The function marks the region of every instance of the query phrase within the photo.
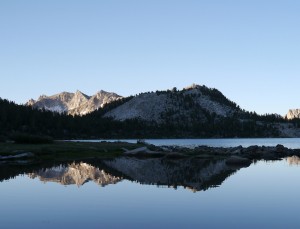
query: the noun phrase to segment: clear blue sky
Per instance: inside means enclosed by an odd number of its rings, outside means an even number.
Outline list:
[[[0,97],[23,103],[42,94],[50,95],[63,91],[74,91],[78,89],[88,94],[92,94],[101,89],[115,92],[124,96],[157,89],[182,88],[193,83],[202,84],[219,89],[229,98],[239,104],[242,108],[260,113],[274,113],[285,114],[289,108],[300,108],[299,88],[300,82],[300,1],[252,0],[247,1],[235,0],[213,0],[209,1],[193,0],[152,0],[146,1],[134,0],[44,0],[0,0]]]

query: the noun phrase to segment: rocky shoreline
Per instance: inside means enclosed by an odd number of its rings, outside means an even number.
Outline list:
[[[157,147],[153,145],[149,145],[130,151],[124,149],[124,155],[128,156],[139,157],[157,157],[178,158],[182,158],[191,157],[207,159],[226,159],[228,164],[245,165],[250,165],[253,161],[262,160],[280,160],[286,157],[295,156],[300,156],[300,149],[290,149],[282,145],[278,145],[274,147],[258,146],[256,145],[248,147],[241,147],[243,146],[225,148],[221,147],[217,147],[199,146],[192,149],[190,148],[174,146],[167,146]]]
[[[172,159],[193,158],[209,160],[216,160],[220,159],[225,160],[228,165],[248,166],[253,162],[259,160],[280,160],[287,157],[296,156],[300,156],[300,149],[291,149],[287,148],[282,145],[278,145],[274,147],[258,146],[256,145],[248,147],[243,147],[241,146],[224,148],[222,147],[217,147],[199,146],[194,148],[190,148],[175,146],[162,146],[160,147],[146,143],[142,144],[124,144],[118,143],[119,145],[112,143],[110,143],[110,148],[113,144],[115,150],[116,150],[120,153],[114,155],[112,150],[111,154],[104,149],[109,145],[99,145],[99,147],[102,151],[94,150],[93,154],[86,154],[84,151],[71,153],[64,159],[72,160],[100,158],[105,155],[109,155],[114,158],[121,157],[152,158],[163,158]],[[0,164],[10,163],[11,164],[18,164],[19,161],[22,164],[27,164],[24,162],[47,161],[49,158],[49,154],[52,155],[52,160],[55,160],[59,154],[55,153],[48,153],[48,157],[41,156],[41,153],[21,150],[15,152],[12,154],[0,155]],[[82,148],[89,147],[86,143]]]

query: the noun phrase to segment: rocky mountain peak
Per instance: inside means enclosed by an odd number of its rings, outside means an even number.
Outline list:
[[[33,99],[27,102],[27,106],[32,106],[39,109],[44,109],[55,112],[62,113],[67,113],[73,115],[85,115],[94,111],[102,107],[106,104],[112,102],[121,98],[118,94],[102,91],[102,90],[93,96],[89,96],[78,90],[75,93],[65,92],[60,93],[52,96],[48,96],[44,95],[39,97],[37,101],[33,100]]]
[[[84,98],[88,98],[90,97],[79,90],[76,90],[75,95],[75,96],[86,97]]]
[[[197,84],[193,83],[193,84],[184,88],[186,90],[197,89],[201,88],[201,86]]]
[[[90,97],[84,94],[78,90],[77,90],[74,95],[72,99],[68,105],[69,110],[71,110],[75,109],[79,107],[83,104],[87,103],[89,101]]]
[[[41,100],[49,98],[52,99],[64,102],[65,103],[67,103],[71,101],[74,95],[74,93],[64,92],[48,97],[46,96],[44,97],[40,100],[38,101],[42,101]]]
[[[46,95],[42,95],[40,96],[39,96],[38,100],[41,100],[48,97]]]
[[[37,102],[33,99],[30,99],[26,104],[28,106],[32,106]]]
[[[291,119],[300,118],[300,109],[290,109],[287,114],[286,117],[287,119]]]

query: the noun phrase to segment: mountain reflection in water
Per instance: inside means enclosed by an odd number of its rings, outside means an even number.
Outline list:
[[[43,182],[55,182],[64,185],[74,185],[81,186],[90,181],[94,182],[104,187],[110,184],[116,184],[124,179],[142,184],[172,187],[176,189],[177,187],[182,186],[195,192],[209,189],[210,188],[220,186],[226,178],[235,173],[240,168],[227,165],[225,160],[212,160],[192,158],[186,159],[170,159],[162,158],[143,159],[131,157],[121,157],[109,160],[92,160],[81,162],[68,162],[59,164],[35,165],[30,167],[26,166],[0,166],[0,177],[1,181],[9,179],[19,175],[24,174],[33,179],[37,178]]]
[[[300,164],[300,158],[296,156],[291,156],[293,157],[289,157],[286,159],[289,165],[292,166],[296,166],[294,165],[299,166]]]
[[[93,181],[98,184],[104,187],[109,184],[115,184],[123,179],[121,177],[117,177],[105,172],[105,171],[93,166],[83,162],[79,163],[74,163],[64,166],[62,165],[55,167],[45,169],[41,169],[40,171],[33,173],[29,173],[28,176],[33,179],[38,178],[44,182],[55,182],[59,183],[63,185],[70,185],[75,184],[78,186],[83,186],[86,182]]]
[[[298,191],[300,187],[299,158],[295,157],[285,158],[281,161],[262,160],[257,161],[247,168],[228,166],[224,160],[212,160],[197,158],[166,158],[146,159],[130,157],[120,157],[109,160],[92,159],[80,161],[50,162],[43,164],[20,165],[6,164],[0,165],[0,181],[9,180],[0,183],[2,195],[0,213],[0,222],[1,228],[76,228],[84,227],[91,228],[234,228],[299,228],[298,214],[299,210]]]
[[[170,159],[162,158],[143,159],[131,157],[121,157],[109,160],[92,160],[81,162],[67,162],[59,164],[47,164],[27,166],[0,166],[0,181],[7,180],[15,177],[24,174],[33,179],[38,179],[43,182],[55,182],[64,185],[76,185],[79,187],[91,181],[103,187],[112,184],[116,184],[123,180],[127,180],[143,184],[172,187],[176,189],[177,187],[182,186],[195,192],[200,191],[204,191],[211,188],[220,186],[226,179],[240,169],[240,167],[231,166],[227,164],[225,160],[213,160],[192,158],[186,159]],[[296,156],[285,158],[289,165],[300,165],[300,159]]]

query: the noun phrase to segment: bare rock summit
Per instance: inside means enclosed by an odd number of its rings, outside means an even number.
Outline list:
[[[27,102],[26,105],[31,106],[38,109],[43,109],[54,112],[71,114],[72,115],[85,115],[90,113],[98,109],[103,107],[104,105],[123,98],[115,93],[103,91],[102,90],[98,92],[93,96],[89,96],[85,94],[78,90],[74,93],[64,92],[55,95],[49,96],[43,95],[38,98],[38,100],[34,100],[32,99]]]
[[[300,118],[300,109],[290,109],[287,114],[286,117],[287,119],[291,119]]]

